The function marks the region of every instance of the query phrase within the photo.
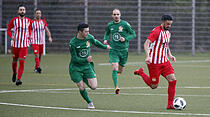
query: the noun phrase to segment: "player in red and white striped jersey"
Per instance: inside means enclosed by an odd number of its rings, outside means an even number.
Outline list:
[[[49,38],[49,42],[52,43],[52,39],[51,34],[47,26],[47,24],[45,20],[43,19],[41,19],[41,11],[40,9],[36,9],[34,14],[35,18],[32,20],[31,27],[32,32],[31,36],[32,40],[31,40],[33,51],[35,55],[35,61],[36,65],[35,66],[35,70],[33,70],[37,73],[41,73],[40,63],[42,54],[43,54],[43,49],[45,42],[45,31],[46,31]]]
[[[19,16],[12,19],[9,24],[8,27],[7,32],[9,36],[12,40],[11,41],[12,50],[13,54],[13,60],[12,64],[13,74],[12,80],[14,83],[15,81],[17,86],[22,84],[21,78],[24,70],[24,65],[27,54],[27,51],[30,44],[29,43],[30,30],[29,28],[31,21],[29,18],[25,17],[26,9],[27,8],[23,5],[19,5],[18,8],[18,12]],[[19,62],[18,77],[16,82],[17,66],[17,62],[19,58]],[[13,29],[14,30],[12,34],[11,29]]]
[[[143,72],[143,68],[141,68],[138,70],[134,71],[134,74],[139,75],[143,78],[144,82],[153,89],[157,88],[158,86],[159,81],[159,77],[161,74],[164,78],[165,77],[169,84],[168,89],[168,102],[167,109],[174,109],[173,105],[173,101],[175,94],[176,79],[175,76],[173,66],[172,68],[170,61],[168,60],[168,56],[172,61],[176,62],[176,58],[172,55],[169,48],[169,44],[171,35],[169,31],[170,28],[173,22],[172,16],[168,15],[163,15],[161,19],[162,20],[162,24],[154,29],[153,30],[148,37],[144,44],[144,48],[146,55],[145,64],[146,62],[149,72],[149,76],[147,75]]]

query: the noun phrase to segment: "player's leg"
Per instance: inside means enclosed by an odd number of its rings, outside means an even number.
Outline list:
[[[69,70],[70,76],[72,80],[72,81],[76,83],[78,88],[79,88],[79,91],[84,100],[88,103],[88,108],[95,108],[93,104],[91,99],[89,98],[87,90],[86,91],[84,83],[82,79],[83,79],[83,75],[80,73],[82,72],[74,71],[74,67],[70,66],[69,65]]]
[[[33,51],[35,56],[35,68],[34,72],[39,73],[41,73],[41,70],[39,69],[40,67],[39,54],[39,48],[38,44],[32,44]]]
[[[117,52],[114,50],[110,50],[109,53],[109,61],[112,65],[112,77],[115,89],[116,90],[114,90],[116,94],[118,94],[120,89],[119,88],[119,87],[118,84],[119,86],[118,81],[118,72],[119,62],[118,64],[119,60],[119,55],[118,57],[119,52]]]
[[[15,82],[16,81],[17,69],[17,64],[18,58],[17,53],[17,49],[13,47],[12,49],[13,51],[12,50],[13,54],[13,58],[12,65],[13,74],[12,78],[12,82]]]
[[[148,64],[147,66],[149,71],[149,76],[143,72],[143,68],[138,69],[140,70],[135,70],[134,73],[136,75],[140,75],[144,81],[150,88],[155,89],[158,87],[159,81],[160,71],[159,66],[155,65]]]
[[[172,67],[169,61],[167,64],[166,62],[165,69],[163,70],[163,74],[161,74],[165,77],[169,84],[168,87],[168,102],[167,109],[174,109],[173,105],[174,95],[175,97],[175,93],[176,81],[177,83],[173,68]]]
[[[22,81],[21,80],[24,69],[24,65],[25,61],[27,55],[28,47],[23,47],[25,48],[19,48],[19,62],[18,77],[16,83],[17,86],[22,84]]]
[[[120,51],[119,60],[118,73],[121,74],[122,73],[127,62],[128,56],[128,51],[127,50],[125,51]]]
[[[83,80],[82,80],[78,83],[76,83],[79,89],[80,93],[83,98],[88,104],[88,108],[90,109],[94,109],[95,108],[91,99],[89,98],[87,90],[85,88]]]
[[[88,80],[89,87],[93,90],[95,90],[97,87],[97,79],[95,78],[90,78],[86,79]]]
[[[40,45],[39,46],[39,60],[41,64],[41,58],[43,54],[44,45],[42,44]]]

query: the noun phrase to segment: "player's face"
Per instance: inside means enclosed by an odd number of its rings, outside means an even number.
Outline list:
[[[163,21],[163,26],[164,30],[169,30],[170,29],[173,22],[174,21],[168,20],[167,21]]]
[[[41,19],[41,11],[39,10],[35,12],[35,18],[37,19]]]
[[[19,7],[18,12],[19,16],[24,17],[26,12],[26,11],[25,7]]]
[[[121,21],[120,20],[121,14],[119,10],[113,10],[112,16],[114,21],[117,22]]]
[[[89,32],[89,28],[83,28],[85,29],[81,32],[81,36],[85,38],[88,36]]]

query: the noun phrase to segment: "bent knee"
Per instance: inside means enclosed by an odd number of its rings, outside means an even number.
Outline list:
[[[156,89],[158,86],[158,84],[152,84],[151,87],[152,89]]]
[[[90,87],[92,90],[96,90],[97,86],[92,86]]]

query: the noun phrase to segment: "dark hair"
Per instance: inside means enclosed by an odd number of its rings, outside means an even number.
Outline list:
[[[26,10],[26,6],[23,4],[19,4],[17,8],[18,11],[20,7],[25,7]]]
[[[34,13],[36,13],[36,11],[41,11],[41,9],[38,9],[38,8],[34,10]]]
[[[162,21],[173,20],[173,17],[170,15],[163,15],[161,18]]]
[[[84,23],[80,23],[77,27],[78,31],[83,31],[85,29],[83,28],[88,28],[89,26],[89,25]]]

